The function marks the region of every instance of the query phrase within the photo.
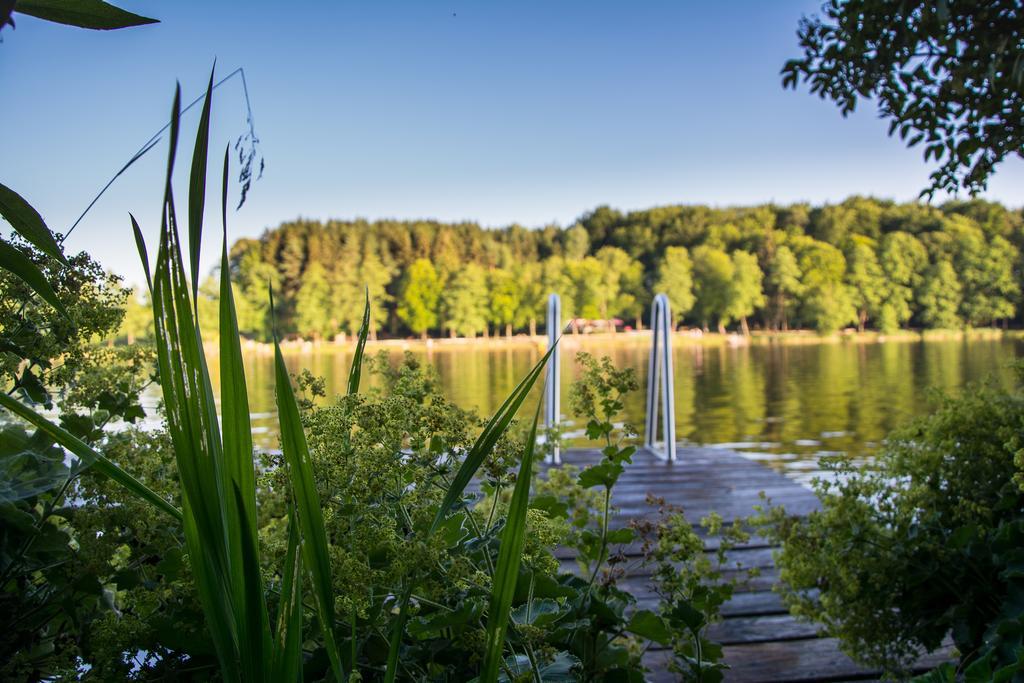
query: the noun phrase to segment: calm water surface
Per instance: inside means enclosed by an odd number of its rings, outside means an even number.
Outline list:
[[[996,340],[906,342],[720,347],[684,347],[675,349],[676,420],[680,442],[736,449],[805,481],[818,470],[818,457],[838,452],[868,456],[894,427],[909,417],[927,412],[934,403],[934,390],[955,391],[971,382],[989,379],[1007,386],[1013,376],[1008,364],[1024,354],[1022,340]],[[542,354],[542,349],[517,344],[506,347],[442,346],[413,352],[436,367],[445,393],[460,406],[491,414]],[[577,349],[610,356],[618,367],[634,367],[645,386],[649,340],[639,336],[630,341],[569,340],[562,354],[562,412],[569,412],[568,387],[578,373],[574,357]],[[245,355],[256,444],[265,447],[277,447],[272,355],[253,352]],[[326,379],[329,396],[344,391],[351,356],[341,348],[329,347],[307,352],[295,351],[285,355],[291,372],[307,369]],[[628,398],[626,419],[642,429],[644,418],[644,389]],[[393,350],[390,358],[397,364],[403,351]]]

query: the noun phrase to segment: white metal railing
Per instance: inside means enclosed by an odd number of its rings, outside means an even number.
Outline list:
[[[558,426],[560,421],[560,345],[557,345],[549,358],[547,365],[545,392],[545,410],[544,423],[548,438]],[[561,304],[559,294],[551,293],[548,298],[546,324],[549,349],[556,344],[561,328]],[[556,441],[546,458],[547,462],[557,464],[561,463],[559,445]]]
[[[652,343],[649,361],[646,410],[645,437],[645,446],[659,456],[670,461],[676,461],[676,446],[673,361],[671,340],[672,320],[668,297],[664,294],[658,294],[654,299],[651,315]],[[659,397],[662,416],[662,431],[663,449],[659,451],[655,440],[659,419]]]

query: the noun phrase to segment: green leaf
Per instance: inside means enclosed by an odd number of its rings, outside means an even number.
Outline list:
[[[209,374],[189,291],[188,277],[184,268],[173,198],[172,177],[180,124],[180,87],[176,87],[172,108],[167,169],[159,244],[152,281],[152,296],[155,346],[169,434],[172,440],[183,496],[183,527],[196,585],[210,637],[224,678],[231,681],[239,678],[239,653],[238,612],[234,610],[227,519],[234,507],[224,483],[222,443]]]
[[[486,458],[492,451],[498,440],[506,430],[546,366],[547,362],[560,340],[556,341],[503,403],[482,431],[462,463],[446,493],[430,528],[432,534],[462,495],[475,474]]]
[[[154,23],[158,23],[158,20],[145,17],[127,11],[99,0],[18,0],[14,11],[52,22],[95,30],[112,30]]]
[[[552,494],[543,494],[534,497],[530,502],[530,508],[542,511],[551,519],[559,518],[564,519],[568,517],[568,504]]]
[[[239,632],[239,647],[244,680],[255,682],[263,678],[264,667],[270,655],[270,643],[266,620],[266,611],[258,551],[253,535],[243,528],[231,531],[236,534],[241,546],[241,571],[236,571],[235,575],[240,575],[240,586],[233,585],[241,601],[235,603],[236,617],[236,626]],[[233,491],[236,514],[239,519],[246,519],[246,503],[239,487],[235,484]]]
[[[137,249],[143,268],[149,292],[152,294],[153,286],[151,277],[148,253],[143,235],[140,226],[132,213],[129,214]]]
[[[230,582],[234,592],[235,621],[239,631],[239,652],[244,676],[251,681],[263,677],[265,662],[273,648],[267,606],[263,592],[259,558],[258,522],[256,514],[256,487],[251,425],[247,390],[236,311],[230,279],[226,218],[228,155],[227,148],[224,157],[222,203],[223,237],[220,276],[219,337],[223,468],[223,490],[235,492],[239,504],[227,508],[228,548],[231,573]],[[213,76],[212,72],[195,147],[190,188],[190,242],[192,253],[193,298],[197,294],[199,253],[205,197],[206,163]],[[202,158],[201,168],[197,169],[196,158]]]
[[[31,367],[25,367],[20,376],[16,378],[15,386],[19,391],[33,403],[41,404],[47,408],[53,407],[49,394],[41,379],[31,371]]]
[[[706,624],[706,617],[702,612],[696,609],[688,602],[684,600],[677,600],[669,613],[669,617],[672,622],[682,624],[692,631],[696,631]]]
[[[552,659],[540,661],[539,672],[541,683],[574,683],[579,680],[579,675],[582,665],[578,658],[567,652],[557,652]],[[526,655],[509,656],[505,661],[505,667],[514,675],[517,682],[521,677],[530,676],[532,681],[533,667]],[[503,671],[499,680],[503,683],[509,682],[508,675]]]
[[[483,603],[478,600],[465,600],[453,610],[440,610],[425,617],[418,617],[410,622],[408,628],[409,633],[414,636],[423,636],[439,632],[445,629],[464,625],[479,618],[483,610]]]
[[[555,599],[535,599],[521,605],[510,613],[511,620],[518,625],[531,625],[542,626],[552,623],[562,616],[566,612]]]
[[[78,457],[83,463],[117,483],[130,492],[180,521],[182,513],[163,498],[114,463],[98,453],[79,439],[33,410],[0,391],[0,406],[6,409],[30,423],[46,434],[57,443]]]
[[[398,617],[392,625],[389,641],[389,648],[384,679],[384,683],[395,683],[399,667],[399,659],[401,642],[405,629],[405,625],[408,618],[408,609],[412,591],[412,585],[408,584],[399,599],[399,612]]]
[[[632,615],[625,630],[662,645],[666,645],[671,641],[672,635],[669,627],[660,616],[649,610],[639,610]]]
[[[612,462],[604,462],[584,469],[578,476],[578,482],[581,487],[585,488],[589,488],[597,486],[613,487],[617,480],[624,470],[622,465]]]
[[[215,67],[211,72],[199,124],[193,153],[189,187],[189,247],[194,306],[198,295],[200,254],[205,197],[211,108],[213,84]]]
[[[41,298],[67,317],[67,311],[43,273],[28,257],[24,252],[4,240],[0,239],[0,268],[7,270],[19,278]]]
[[[499,554],[494,576],[486,627],[486,634],[481,681],[485,683],[496,683],[500,671],[511,604],[514,596],[526,531],[526,523],[532,474],[532,470],[541,402],[538,402],[531,429],[526,444],[526,449],[521,462],[501,539]]]
[[[607,535],[607,540],[608,544],[625,544],[630,543],[634,540],[635,534],[632,528],[625,527],[620,529],[610,530]]]
[[[66,265],[70,265],[53,235],[38,212],[23,198],[5,185],[0,184],[0,216],[7,220],[18,234],[41,251],[46,254]]]
[[[294,504],[290,503],[288,509],[288,542],[281,587],[281,599],[279,607],[276,639],[272,658],[270,680],[293,683],[300,678],[303,636],[302,631],[303,621],[301,583],[301,553],[298,548],[299,542],[299,532]]]
[[[313,478],[308,447],[302,427],[297,404],[275,330],[274,338],[276,386],[282,450],[287,465],[302,532],[302,552],[312,580],[313,594],[326,650],[334,673],[339,683],[346,680],[333,632],[334,615],[333,602],[334,598],[327,539],[319,497]]]
[[[367,287],[365,291],[365,305],[357,342],[350,370],[348,382],[348,395],[352,396],[358,393],[361,376],[361,370],[367,338],[369,330],[370,308],[369,292]]]

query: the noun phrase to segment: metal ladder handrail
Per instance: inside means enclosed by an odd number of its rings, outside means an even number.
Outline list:
[[[676,461],[676,440],[674,394],[674,375],[671,338],[672,328],[670,304],[667,295],[661,293],[654,298],[651,314],[652,344],[649,361],[644,446],[658,456],[671,462]],[[662,433],[664,448],[660,452],[656,445],[655,436],[657,431],[659,412],[659,388],[661,393]]]
[[[558,294],[553,293],[548,296],[547,309],[546,328],[548,339],[548,349],[555,347],[548,360],[546,373],[545,394],[545,406],[544,425],[549,439],[553,429],[557,429],[560,422],[560,345],[556,345],[561,329],[561,302]],[[556,441],[545,459],[547,463],[561,464],[559,443]]]

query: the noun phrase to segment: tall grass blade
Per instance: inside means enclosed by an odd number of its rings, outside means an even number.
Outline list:
[[[224,160],[222,190],[222,219],[223,236],[220,275],[219,344],[220,359],[221,403],[225,489],[234,491],[239,505],[232,506],[227,517],[229,555],[231,571],[230,582],[233,589],[243,674],[248,681],[262,678],[272,646],[268,611],[263,591],[251,588],[263,585],[260,568],[255,473],[250,415],[237,315],[231,286],[226,219],[228,157],[226,149]],[[201,150],[197,140],[197,153],[206,154],[205,147]],[[201,230],[202,213],[200,209],[198,230]],[[208,111],[204,107],[204,117],[208,120]],[[198,238],[193,247],[198,250]]]
[[[365,290],[364,310],[356,346],[354,353],[349,375],[347,392],[348,396],[355,396],[359,389],[366,342],[369,333],[370,305],[368,286]],[[358,656],[357,616],[354,608],[350,608],[349,625],[350,633],[349,644],[350,648],[349,659],[354,669]],[[354,536],[354,515],[349,511],[348,515],[348,538],[351,550],[352,540]],[[344,441],[346,449],[350,446],[350,433],[346,433]],[[351,495],[347,493],[345,501],[348,509],[351,505]]]
[[[544,355],[502,404],[480,434],[461,465],[447,491],[430,528],[431,534],[443,522],[448,512],[461,498],[466,488],[486,458],[492,451],[497,442],[504,433],[545,368],[547,362],[560,340],[560,337]]]
[[[370,306],[368,287],[365,291],[365,301],[364,310],[357,342],[349,375],[348,384],[348,395],[355,395],[358,391],[360,385],[362,364],[369,330]]]
[[[148,253],[143,234],[137,221],[133,215],[129,213],[137,249],[143,268],[147,284],[147,288],[151,295],[153,290]]]
[[[158,370],[161,380],[168,426],[175,452],[183,494],[183,526],[197,588],[223,677],[230,681],[239,680],[239,642],[231,586],[226,522],[228,502],[224,485],[220,435],[208,372],[190,298],[178,235],[171,182],[180,121],[180,91],[177,87],[172,111],[169,153],[160,239],[153,278],[153,311]]]
[[[114,481],[133,494],[176,519],[180,520],[183,513],[154,491],[73,435],[30,408],[4,393],[0,391],[0,405],[31,424],[49,436],[55,442],[75,455],[89,467]]]
[[[524,456],[521,462],[501,539],[498,560],[493,581],[487,624],[483,666],[480,683],[495,683],[498,677],[504,646],[509,614],[515,590],[526,532],[526,521],[532,475],[532,469],[536,443],[536,433],[542,403],[538,402]]]
[[[301,585],[302,567],[301,553],[298,548],[299,542],[299,532],[294,504],[290,502],[288,512],[288,543],[282,579],[281,596],[277,624],[277,632],[272,659],[270,676],[271,680],[293,683],[298,680],[301,666],[303,613]]]
[[[0,238],[0,268],[7,270],[19,278],[42,299],[67,318],[68,313],[66,309],[46,277],[35,263],[22,251],[6,241]]]
[[[200,118],[192,160],[189,193],[189,247],[193,294],[193,304],[195,307],[199,286],[199,270],[203,215],[205,206],[205,194],[210,122],[215,67],[212,69]]]
[[[239,636],[239,647],[243,680],[252,683],[269,680],[267,676],[271,645],[265,617],[266,609],[260,610],[259,606],[264,605],[264,597],[258,550],[251,535],[243,530],[238,536],[241,547],[241,561],[244,568],[241,590],[241,601],[236,601],[235,606],[239,611],[237,624]],[[244,519],[246,514],[245,504],[241,490],[236,485],[233,490],[236,509],[238,518]]]
[[[401,643],[408,617],[408,609],[412,591],[411,583],[403,592],[399,600],[399,613],[396,620],[393,624],[389,644],[389,650],[385,674],[384,683],[395,683],[399,666],[399,656]]]
[[[319,497],[313,478],[308,447],[303,430],[297,404],[275,330],[274,334],[276,386],[282,450],[287,465],[301,529],[303,558],[310,574],[317,615],[324,638],[325,647],[335,676],[340,683],[346,679],[333,630],[334,617],[332,581],[327,539]],[[271,307],[273,311],[273,298],[271,293]]]

